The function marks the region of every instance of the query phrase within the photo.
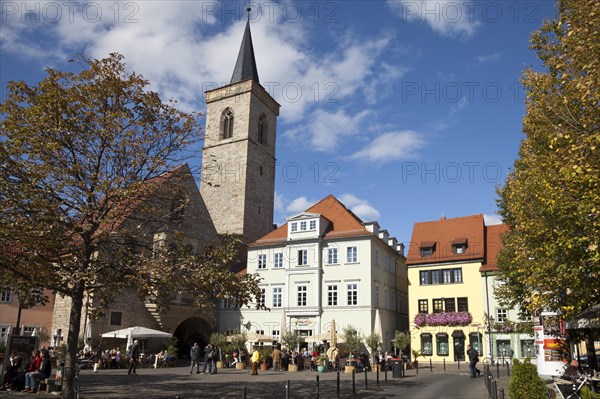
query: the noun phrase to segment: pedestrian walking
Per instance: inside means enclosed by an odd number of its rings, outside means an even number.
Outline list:
[[[191,361],[190,370],[190,374],[193,374],[194,366],[196,369],[196,373],[199,374],[200,372],[200,363],[201,357],[199,344],[196,341],[190,350],[190,357]]]
[[[479,376],[480,375],[480,371],[476,366],[479,360],[478,356],[478,352],[469,345],[467,347],[467,355],[469,359],[469,368],[471,376],[471,378],[475,378]]]

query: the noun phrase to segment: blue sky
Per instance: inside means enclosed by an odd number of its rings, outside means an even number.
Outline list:
[[[524,94],[518,79],[526,67],[540,68],[535,53],[528,49],[530,33],[555,14],[554,1],[434,1],[358,1],[253,2],[250,20],[260,82],[282,106],[278,122],[275,223],[282,224],[286,217],[302,211],[329,194],[333,194],[365,221],[375,220],[400,241],[409,243],[413,223],[482,213],[489,224],[497,223],[496,188],[503,184],[520,147]],[[44,77],[43,67],[70,68],[67,60],[82,52],[90,57],[103,58],[113,51],[122,53],[129,68],[145,76],[164,99],[176,98],[183,109],[204,111],[203,91],[229,83],[245,25],[247,2],[154,1],[2,1],[0,37],[0,79],[3,84],[13,79],[35,83]]]

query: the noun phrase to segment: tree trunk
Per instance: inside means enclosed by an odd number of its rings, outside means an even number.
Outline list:
[[[586,331],[585,343],[588,360],[588,365],[591,369],[595,370],[599,370],[597,360],[596,362],[596,357],[594,341],[593,331],[589,330],[591,331]]]
[[[67,344],[65,358],[65,364],[63,384],[62,386],[63,392],[62,399],[75,399],[75,393],[73,388],[77,359],[79,334],[80,330],[81,314],[83,306],[84,290],[84,286],[82,282],[79,282],[74,286],[71,307],[69,328],[67,338]]]

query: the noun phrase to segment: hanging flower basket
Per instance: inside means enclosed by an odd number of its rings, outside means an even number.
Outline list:
[[[459,326],[468,326],[472,321],[472,315],[468,312],[443,312],[441,313],[436,313],[426,314],[420,313],[415,316],[414,323],[417,327],[430,326],[448,326],[452,327]]]

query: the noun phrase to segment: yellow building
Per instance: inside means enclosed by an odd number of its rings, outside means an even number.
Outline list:
[[[407,259],[410,303],[409,316],[412,349],[421,351],[420,361],[449,362],[464,361],[466,356],[466,346],[469,344],[479,352],[482,357],[486,355],[485,342],[485,315],[488,314],[485,291],[486,286],[482,277],[482,272],[496,268],[496,257],[499,246],[499,233],[506,227],[486,226],[482,214],[470,216],[416,223],[414,226]]]

